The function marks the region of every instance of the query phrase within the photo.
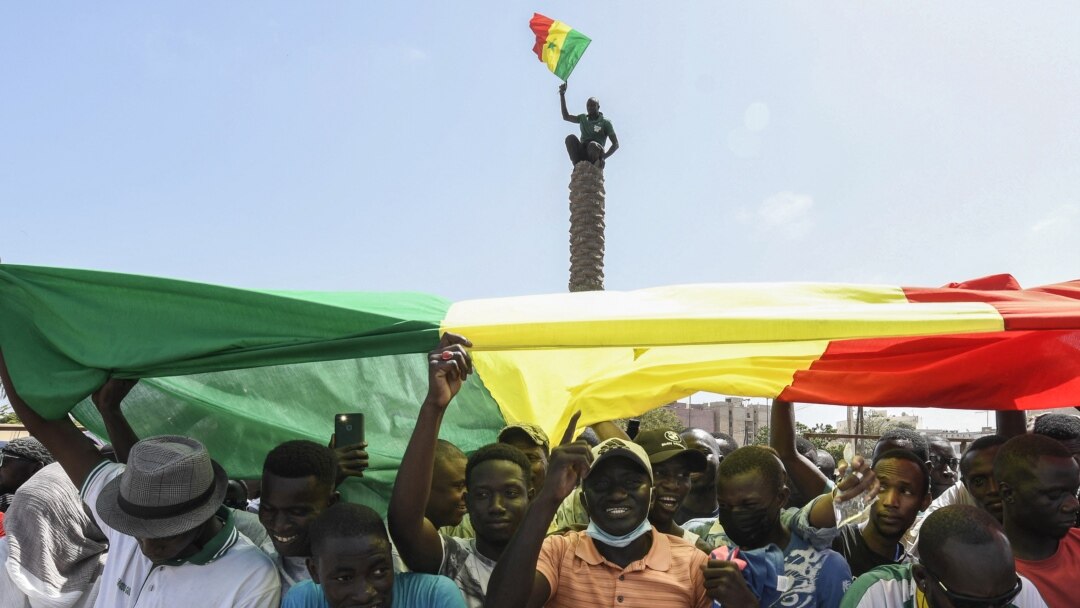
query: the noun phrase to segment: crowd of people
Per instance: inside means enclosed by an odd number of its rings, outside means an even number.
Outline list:
[[[448,333],[428,356],[429,388],[397,474],[385,520],[372,508],[343,501],[337,489],[345,477],[361,475],[367,464],[366,445],[329,447],[305,440],[288,441],[267,452],[260,481],[231,480],[199,441],[183,436],[136,437],[124,419],[121,403],[135,382],[112,379],[92,396],[110,434],[107,450],[91,442],[69,419],[45,420],[22,401],[0,354],[0,376],[15,411],[31,434],[0,449],[0,608],[162,607],[413,608],[768,607],[882,608],[1067,607],[1079,605],[1070,577],[1080,570],[1080,417],[1047,413],[1027,432],[1022,411],[999,414],[999,433],[975,440],[958,458],[950,441],[898,428],[882,435],[870,458],[838,463],[795,433],[794,407],[778,400],[772,410],[770,446],[739,446],[731,437],[695,429],[649,429],[631,436],[609,421],[579,429],[577,414],[555,443],[536,425],[514,422],[501,431],[496,442],[467,455],[439,436],[442,419],[472,368],[468,339]],[[869,505],[856,519],[837,522],[838,507],[864,498]],[[251,486],[258,486],[258,500],[248,501]]]

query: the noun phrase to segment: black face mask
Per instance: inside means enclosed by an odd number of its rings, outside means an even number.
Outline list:
[[[767,506],[753,509],[741,508],[737,510],[720,508],[718,519],[726,534],[739,546],[751,549],[760,547],[766,544],[767,539],[779,514]]]

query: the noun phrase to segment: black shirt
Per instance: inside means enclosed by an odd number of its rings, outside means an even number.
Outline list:
[[[863,537],[858,524],[850,524],[839,528],[839,534],[833,542],[832,549],[841,554],[847,561],[851,569],[853,577],[857,577],[878,566],[895,564],[905,561],[905,555],[902,549],[898,546],[896,555],[891,559],[875,553],[868,545]]]

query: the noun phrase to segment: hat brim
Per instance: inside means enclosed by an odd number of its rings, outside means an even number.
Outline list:
[[[707,460],[704,454],[696,450],[686,449],[677,449],[660,452],[656,454],[650,455],[650,460],[653,465],[668,461],[673,458],[681,458],[686,462],[689,472],[703,472],[707,466]]]
[[[137,538],[161,538],[178,535],[191,530],[204,523],[212,517],[222,505],[227,491],[228,477],[225,471],[217,462],[211,461],[214,472],[214,491],[206,502],[185,513],[163,519],[149,519],[133,516],[121,510],[118,500],[122,474],[109,481],[102,490],[97,500],[97,512],[103,523],[121,533]]]

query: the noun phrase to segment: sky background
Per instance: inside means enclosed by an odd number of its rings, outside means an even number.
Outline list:
[[[753,281],[830,281],[932,286],[997,273],[1012,273],[1025,287],[1080,278],[1080,4],[1073,2],[736,3],[732,2],[502,2],[5,3],[0,12],[0,259],[8,263],[101,269],[255,288],[330,290],[417,290],[462,299],[565,291],[568,272],[568,162],[561,140],[577,128],[560,120],[556,78],[533,55],[528,21],[534,10],[568,23],[594,40],[569,81],[570,112],[583,112],[586,97],[597,96],[622,145],[607,165],[606,287],[619,290],[683,283]],[[930,426],[963,429],[983,426],[985,414],[925,411]],[[844,410],[814,405],[800,410],[800,421],[836,423]]]

